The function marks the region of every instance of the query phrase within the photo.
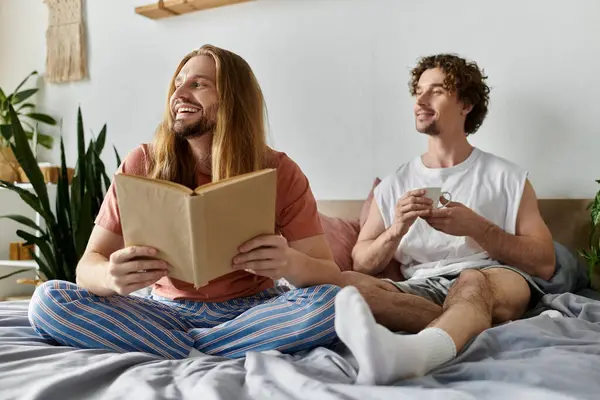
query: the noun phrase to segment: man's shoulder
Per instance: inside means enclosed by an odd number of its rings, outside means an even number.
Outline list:
[[[266,161],[266,168],[273,168],[277,170],[277,175],[278,187],[287,187],[301,181],[308,181],[301,167],[289,156],[284,152],[275,150],[269,147],[267,150]]]
[[[398,166],[391,172],[384,176],[381,183],[385,182],[389,184],[400,180],[404,180],[405,176],[408,174],[415,173],[414,168],[415,162],[419,160],[415,158],[411,160],[403,163]]]
[[[150,153],[150,144],[146,143],[142,143],[129,152],[122,161],[118,172],[135,175],[147,175],[148,173],[149,166],[151,154]]]
[[[278,174],[289,175],[304,175],[303,171],[299,164],[290,157],[287,153],[280,151],[275,150],[269,147],[267,148],[266,163],[267,168],[274,168],[278,170]]]
[[[415,161],[414,159],[399,165],[396,169],[384,176],[380,183],[376,186],[375,191],[377,197],[386,196],[397,197],[402,195],[406,190],[406,183],[411,175],[415,173],[413,165]]]
[[[494,169],[494,170],[498,170],[510,172],[516,172],[520,173],[525,172],[524,168],[519,165],[515,162],[508,159],[502,156],[478,149],[480,153],[480,160],[481,164]]]
[[[278,151],[269,147],[267,147],[266,161],[267,167],[272,168],[278,168],[283,165],[284,166],[296,163],[284,152]]]

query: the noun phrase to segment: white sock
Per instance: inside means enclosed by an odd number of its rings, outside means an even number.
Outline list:
[[[539,315],[546,315],[550,317],[551,318],[558,318],[563,317],[563,314],[556,310],[547,310],[543,312]]]
[[[427,328],[415,335],[396,335],[381,325],[377,324],[367,304],[355,287],[349,286],[342,289],[337,295],[335,301],[335,328],[339,337],[353,353],[359,365],[357,384],[389,384],[402,379],[423,376],[431,370],[456,357],[456,347],[450,336],[440,328]]]

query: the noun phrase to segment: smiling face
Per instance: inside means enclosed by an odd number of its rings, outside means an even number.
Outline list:
[[[196,137],[213,132],[216,126],[216,120],[218,105],[218,96],[216,82],[216,68],[214,60],[209,56],[201,56],[191,57],[181,69],[174,81],[175,90],[170,98],[170,111],[173,122],[172,131],[178,136],[185,139]]]
[[[459,100],[455,91],[449,91],[444,83],[446,76],[444,72],[438,68],[432,68],[424,71],[421,75],[416,86],[414,94],[416,99],[414,108],[416,128],[419,132],[431,135],[438,135],[443,132],[458,129],[462,130],[464,126],[466,116],[471,108],[466,106]]]

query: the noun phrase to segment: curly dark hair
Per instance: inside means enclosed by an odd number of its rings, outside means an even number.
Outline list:
[[[424,57],[419,60],[417,65],[411,72],[411,78],[409,83],[410,93],[414,96],[420,78],[423,72],[429,69],[438,68],[442,70],[445,74],[444,88],[452,92],[456,92],[460,101],[467,105],[473,105],[472,111],[466,117],[464,129],[467,135],[475,133],[479,128],[483,122],[488,112],[490,87],[484,81],[488,78],[475,62],[468,61],[454,54],[439,54]]]

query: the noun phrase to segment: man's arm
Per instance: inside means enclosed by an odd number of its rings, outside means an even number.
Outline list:
[[[517,217],[516,230],[516,235],[507,233],[499,227],[489,222],[480,225],[476,232],[472,237],[492,258],[520,269],[528,274],[548,280],[555,274],[555,255],[551,233],[542,218],[538,208],[538,201],[534,190],[528,179],[525,184],[524,190]]]
[[[334,260],[330,249],[323,234],[321,234],[302,239],[288,242],[282,235],[264,235],[254,238],[240,246],[240,252],[233,260],[232,269],[237,270],[244,270],[251,273],[276,279],[284,278],[296,287],[305,287],[323,284],[336,284],[340,282],[341,272]]]
[[[390,262],[396,252],[403,235],[399,234],[394,226],[392,226],[386,230],[385,225],[376,201],[372,201],[367,219],[363,227],[361,228],[357,242],[352,251],[353,267],[355,271],[371,275],[376,275],[382,272]]]
[[[330,284],[339,282],[340,269],[334,261],[332,253],[324,235],[318,235],[304,239],[289,242],[289,262],[291,267],[290,272],[283,277],[296,287],[305,287],[323,284]]]
[[[116,294],[125,295],[151,285],[166,275],[169,267],[165,262],[151,258],[156,255],[156,250],[143,246],[134,246],[123,249],[123,237],[96,224],[93,230],[84,253],[77,266],[76,273],[76,283],[98,296],[110,296]],[[140,257],[151,257],[148,259],[135,260]]]
[[[369,214],[353,250],[354,270],[360,272],[371,275],[376,275],[382,272],[388,265],[394,256],[401,240],[417,218],[429,216],[432,210],[432,201],[425,196],[425,189],[415,189],[404,194],[395,205],[394,218],[390,227],[386,230],[377,202],[373,201],[370,208]]]
[[[108,288],[106,284],[106,277],[109,264],[109,259],[111,254],[116,251],[123,248],[123,240],[122,236],[116,234],[100,226],[96,225],[92,231],[85,251],[78,263],[76,270],[76,283],[93,293],[100,296],[108,296],[116,294],[113,290]]]

